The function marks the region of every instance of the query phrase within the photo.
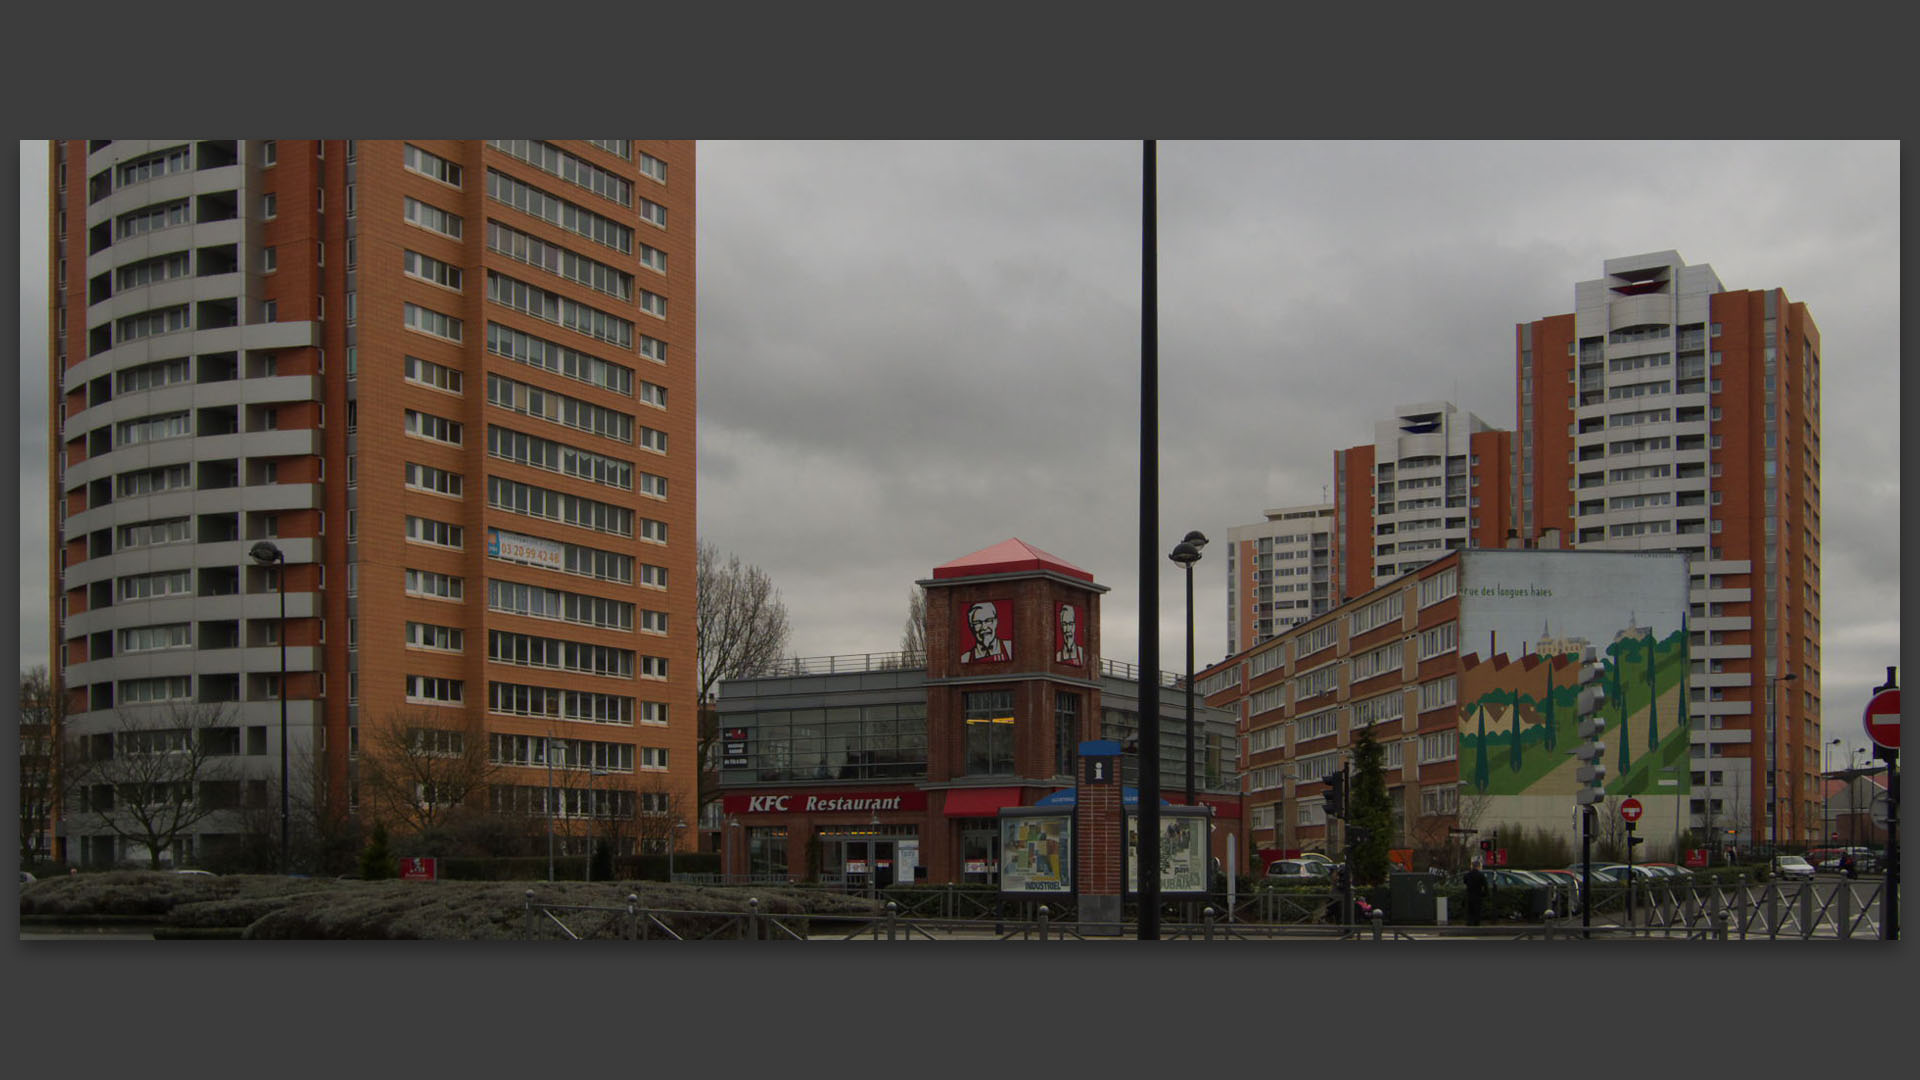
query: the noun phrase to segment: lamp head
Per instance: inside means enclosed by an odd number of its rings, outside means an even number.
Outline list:
[[[1171,560],[1183,566],[1189,567],[1201,558],[1200,550],[1189,542],[1183,541],[1173,549],[1169,556]]]
[[[250,558],[263,565],[281,563],[284,558],[283,552],[274,544],[269,541],[263,540],[254,544],[249,551]]]

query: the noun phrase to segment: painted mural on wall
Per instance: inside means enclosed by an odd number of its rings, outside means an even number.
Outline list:
[[[1007,662],[1013,659],[1014,643],[1010,636],[1013,623],[1011,600],[987,600],[970,604],[963,610],[959,638],[964,647],[958,662],[963,665]]]
[[[1055,624],[1055,662],[1083,668],[1086,664],[1085,648],[1080,639],[1081,620],[1078,605],[1060,602],[1057,606]]]
[[[1459,727],[1457,745],[1462,800],[1493,799],[1487,823],[1561,824],[1569,819],[1577,789],[1577,687],[1582,659],[1590,653],[1603,690],[1608,797],[1648,796],[1648,831],[1677,821],[1688,789],[1692,717],[1688,713],[1687,569],[1684,556],[1663,554],[1530,551],[1473,552],[1461,562]]]

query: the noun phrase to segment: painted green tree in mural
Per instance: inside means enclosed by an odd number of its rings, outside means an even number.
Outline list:
[[[1690,730],[1689,698],[1690,692],[1688,681],[1690,670],[1690,633],[1685,616],[1683,613],[1680,635],[1680,657],[1678,685],[1678,714],[1676,722],[1680,731],[1685,732]]]
[[[1648,723],[1648,752],[1657,751],[1659,742],[1658,711],[1657,706],[1658,689],[1656,675],[1656,666],[1657,643],[1650,629],[1646,637],[1646,675],[1649,698]]]
[[[1606,652],[1610,662],[1608,666],[1611,675],[1609,697],[1617,712],[1618,724],[1619,757],[1616,776],[1626,777],[1630,765],[1629,708],[1624,694],[1623,671],[1632,656],[1637,655],[1639,638],[1624,637],[1617,639],[1607,647]]]
[[[1555,688],[1553,675],[1556,657],[1545,657],[1546,663],[1546,689],[1544,697],[1544,748],[1550,752],[1557,747],[1556,724],[1557,714],[1555,704]]]

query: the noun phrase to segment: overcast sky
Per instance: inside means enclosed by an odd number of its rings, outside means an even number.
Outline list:
[[[1513,428],[1513,325],[1573,310],[1575,282],[1600,277],[1604,259],[1667,249],[1713,267],[1727,289],[1782,288],[1808,306],[1822,336],[1823,688],[1827,735],[1860,744],[1863,702],[1898,658],[1898,147],[1896,143],[1160,143],[1159,154],[1161,660],[1169,670],[1184,661],[1183,581],[1164,553],[1190,528],[1218,541],[1195,570],[1197,662],[1218,660],[1226,649],[1225,537],[1228,527],[1260,521],[1265,508],[1325,499],[1335,450],[1372,441],[1372,426],[1400,404],[1448,399],[1497,427]],[[954,558],[1014,536],[1087,569],[1103,584],[1103,655],[1128,662],[1137,657],[1141,154],[1139,143],[706,143],[698,148],[699,524],[702,537],[769,571],[788,604],[797,656],[896,650],[913,581]],[[45,663],[45,146],[22,145],[22,665]]]

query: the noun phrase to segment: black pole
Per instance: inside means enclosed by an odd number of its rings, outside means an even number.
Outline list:
[[[1592,846],[1592,830],[1594,822],[1594,809],[1590,804],[1584,808],[1582,815],[1582,862],[1581,883],[1583,936],[1590,938],[1590,919],[1592,907],[1591,876]]]
[[[1626,868],[1625,881],[1627,888],[1625,907],[1625,917],[1630,930],[1633,924],[1634,878],[1632,871],[1634,840],[1637,829],[1637,822],[1629,821],[1624,825],[1627,833],[1626,844]]]
[[[1139,838],[1137,847],[1139,923],[1138,940],[1159,940],[1160,850],[1159,644],[1157,574],[1158,524],[1156,143],[1146,139],[1143,150],[1141,369],[1141,454],[1139,542],[1139,653],[1140,765],[1138,783]]]
[[[1195,762],[1195,712],[1193,679],[1194,658],[1193,589],[1192,562],[1186,563],[1186,655],[1185,732],[1186,773],[1185,793],[1187,806],[1196,805]]]
[[[288,673],[285,575],[285,562],[282,554],[277,570],[280,613],[279,637],[280,641],[280,767],[281,821],[280,867],[282,875],[290,872],[289,849],[290,799],[289,794],[288,703]]]

